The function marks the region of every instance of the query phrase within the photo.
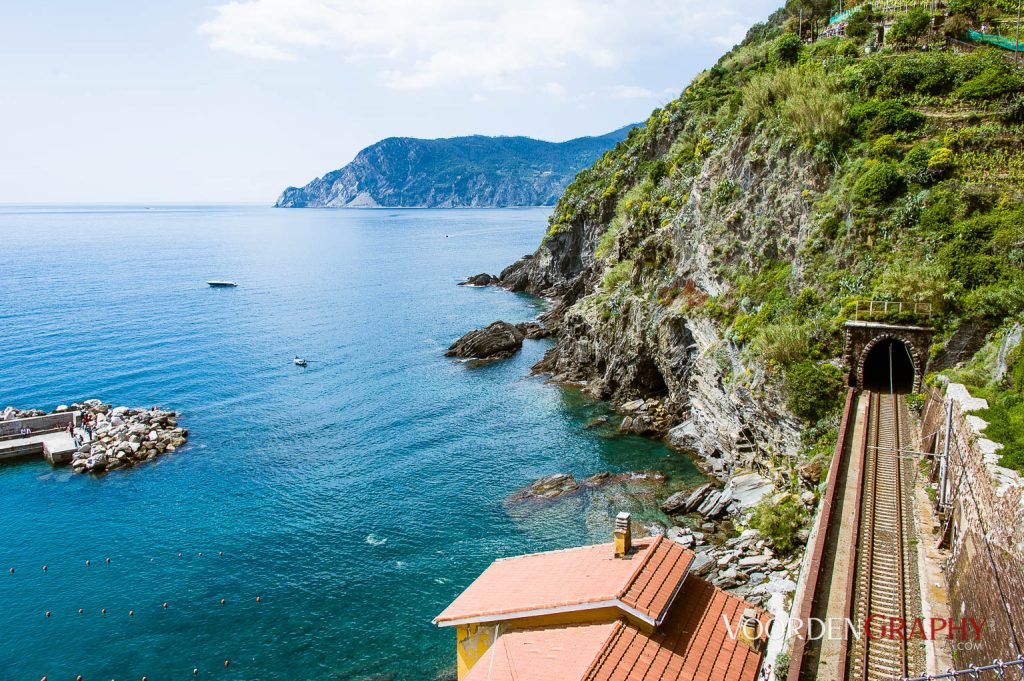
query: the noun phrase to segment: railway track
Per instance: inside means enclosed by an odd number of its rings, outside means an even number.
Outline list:
[[[858,519],[851,615],[861,635],[849,643],[846,679],[875,681],[890,680],[914,675],[922,671],[923,659],[920,642],[906,638],[892,629],[893,622],[906,623],[921,615],[916,556],[911,540],[915,536],[911,503],[913,464],[900,454],[903,437],[903,404],[899,395],[869,393],[868,428],[861,484],[861,499]],[[870,635],[865,635],[865,626],[872,614]]]

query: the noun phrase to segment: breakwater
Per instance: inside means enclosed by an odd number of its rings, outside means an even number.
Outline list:
[[[130,467],[175,451],[187,442],[188,430],[178,425],[178,413],[154,407],[147,409],[111,405],[96,398],[70,405],[61,405],[49,413],[38,409],[20,410],[9,406],[0,413],[0,460],[40,455],[53,465],[70,463],[75,473],[98,473]]]

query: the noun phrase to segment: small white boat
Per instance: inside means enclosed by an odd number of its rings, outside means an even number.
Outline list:
[[[206,282],[210,287],[237,287],[237,283],[232,281],[214,280],[210,280]]]
[[[304,359],[300,358],[296,356],[293,360],[293,363],[298,366],[304,367],[307,366],[307,361]]]

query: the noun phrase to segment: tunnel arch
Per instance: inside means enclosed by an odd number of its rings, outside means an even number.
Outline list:
[[[922,363],[920,355],[913,342],[896,334],[882,334],[873,338],[865,345],[858,363],[858,382],[861,389],[883,392],[893,391],[898,394],[914,393],[919,387],[922,374]]]

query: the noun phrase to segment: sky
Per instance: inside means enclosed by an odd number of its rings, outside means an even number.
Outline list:
[[[301,184],[349,162],[360,149],[388,136],[524,135],[554,141],[604,133],[646,118],[652,110],[676,97],[693,76],[741,39],[750,25],[767,17],[782,0],[188,0],[148,1],[8,0],[0,4],[0,203],[273,203],[284,187]]]

